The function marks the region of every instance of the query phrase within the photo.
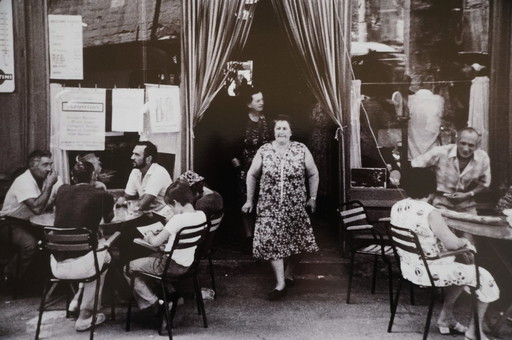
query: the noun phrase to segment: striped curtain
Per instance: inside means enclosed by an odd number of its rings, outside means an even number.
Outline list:
[[[252,22],[257,1],[239,0],[182,0],[181,59],[181,98],[184,118],[184,123],[182,163],[185,169],[193,169],[193,128],[197,124],[215,96],[222,87],[227,77],[226,68],[227,62],[236,58],[245,44]]]

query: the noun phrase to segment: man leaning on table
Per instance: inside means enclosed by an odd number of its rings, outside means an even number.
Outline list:
[[[462,129],[458,132],[456,144],[451,144],[435,147],[411,161],[412,167],[433,167],[436,174],[437,188],[432,203],[435,207],[473,214],[477,214],[474,196],[490,186],[491,180],[490,162],[489,157],[485,151],[479,149],[481,138],[480,134],[477,130],[467,127]]]
[[[53,206],[55,195],[62,182],[53,168],[52,154],[48,151],[36,150],[29,155],[27,163],[28,169],[14,180],[6,195],[2,209],[0,213],[2,220],[0,224],[0,238],[5,239],[11,236],[11,242],[19,248],[21,257],[19,270],[17,279],[22,278],[33,259],[37,249],[37,239],[38,241],[37,229],[31,226],[29,220],[32,216],[38,215],[44,212]],[[15,277],[16,259],[14,259],[4,268],[3,279],[8,280]]]
[[[134,147],[131,158],[133,166],[133,170],[130,174],[125,190],[125,196],[118,199],[117,204],[124,204],[128,200],[138,200],[138,208],[140,211],[160,213],[164,215],[163,211],[168,208],[164,201],[164,197],[166,190],[173,181],[166,169],[157,163],[157,147],[152,143],[148,141],[139,141]],[[133,239],[141,236],[137,229],[132,226],[132,228],[123,228],[121,235],[120,242],[122,262],[128,261],[143,255],[137,253],[137,248],[133,249],[132,245]],[[138,221],[139,225],[146,225],[159,221],[150,213],[144,216]]]

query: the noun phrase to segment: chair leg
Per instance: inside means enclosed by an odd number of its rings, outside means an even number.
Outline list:
[[[209,269],[211,280],[212,288],[215,294],[214,297],[215,300],[217,298],[217,294],[215,282],[215,277],[214,272],[213,265],[212,261],[210,257],[208,257]]]
[[[388,281],[389,295],[390,311],[392,311],[393,307],[393,279],[391,263],[388,262],[387,264],[388,270]]]
[[[101,285],[101,273],[97,276],[96,282],[95,295],[94,299],[93,310],[92,324],[90,332],[90,340],[93,340],[94,336],[94,332],[96,324],[99,300],[99,293]]]
[[[44,289],[43,287],[43,292],[40,305],[39,312],[38,322],[37,325],[35,339],[39,339],[40,329],[42,320],[42,316],[44,311],[45,301],[46,303],[47,294],[49,293],[50,281],[49,279],[45,284]]]
[[[172,319],[171,314],[169,310],[169,305],[167,297],[167,293],[166,289],[165,284],[162,280],[161,285],[163,298],[164,302],[164,306],[163,306],[165,313],[162,317],[165,317],[167,324],[167,331],[169,339],[170,340],[172,340]],[[173,303],[173,308],[175,307]]]
[[[410,282],[409,281],[410,297],[410,304],[414,306],[415,305],[414,288],[414,284]]]
[[[371,293],[374,294],[375,294],[376,283],[377,267],[378,256],[376,254],[374,257],[373,267],[372,278],[372,282]]]
[[[480,328],[478,310],[478,299],[476,294],[476,290],[474,287],[470,287],[471,294],[472,298],[473,310],[474,316],[475,332],[477,336],[477,340],[481,340],[481,335],[480,337],[481,332]]]
[[[423,336],[423,340],[425,340],[427,339],[430,327],[431,320],[433,309],[435,299],[436,289],[435,287],[431,287],[431,298],[429,306],[429,309],[427,314],[427,318],[426,322]]]
[[[13,300],[15,300],[18,298],[19,292],[19,287],[21,282],[20,271],[21,273],[20,267],[21,269],[21,253],[18,253],[16,263],[15,278],[13,284],[14,282],[13,291]]]
[[[202,314],[204,328],[208,327],[206,314],[203,300],[198,278],[197,274],[195,274],[193,280],[194,278],[194,286],[196,295],[196,299],[199,307],[200,309],[200,314]]]
[[[399,300],[402,282],[403,279],[401,277],[398,283],[397,291],[396,293],[394,302],[392,308],[390,319],[388,326],[387,332],[390,333],[391,333],[394,320]]]
[[[134,288],[134,278],[132,275],[130,282],[130,292],[131,296],[128,305],[126,320],[126,325],[125,330],[126,332],[130,331],[131,317],[132,307],[134,300],[133,292]]]
[[[349,279],[347,291],[346,303],[349,304],[350,304],[350,298],[352,285],[354,266],[355,256],[355,252],[352,252],[351,255],[350,263],[349,268]]]

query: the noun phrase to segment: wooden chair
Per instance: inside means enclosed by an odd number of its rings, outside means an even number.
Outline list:
[[[45,306],[45,301],[53,290],[55,285],[61,282],[77,283],[82,282],[92,282],[96,280],[96,285],[93,309],[92,326],[90,329],[90,339],[94,339],[94,331],[97,318],[97,314],[101,275],[109,268],[109,263],[104,263],[100,269],[97,253],[106,249],[110,244],[119,234],[118,232],[111,236],[104,246],[98,249],[98,233],[97,228],[90,229],[86,228],[65,228],[45,227],[41,244],[41,248],[48,251],[50,254],[55,255],[66,253],[66,256],[73,257],[74,252],[77,257],[81,256],[86,252],[92,251],[94,260],[94,274],[90,276],[74,279],[67,279],[57,278],[52,272],[46,283],[43,292],[40,307],[35,339],[39,338],[42,317]],[[66,312],[70,303],[69,295],[66,296]],[[111,303],[111,313],[114,315],[115,304]],[[67,311],[65,316],[69,316]]]
[[[376,222],[369,221],[367,212],[363,204],[359,201],[351,201],[342,204],[338,210],[341,218],[342,232],[347,243],[350,253],[350,265],[349,280],[346,300],[347,304],[350,303],[355,260],[355,255],[363,255],[373,257],[373,271],[371,293],[375,294],[377,267],[378,260],[380,257],[387,266],[390,306],[390,310],[392,307],[393,296],[392,277],[392,267],[390,258],[393,254],[393,250],[388,240],[384,238],[381,232],[375,228],[374,223],[383,223],[388,220],[382,219]]]
[[[435,281],[429,268],[428,260],[433,260],[466,253],[476,254],[473,250],[465,248],[453,251],[443,253],[436,257],[431,257],[427,258],[424,253],[417,235],[411,230],[390,225],[390,234],[395,255],[399,261],[399,252],[404,252],[409,253],[420,258],[423,263],[430,282],[430,292],[431,297],[428,310],[426,323],[422,339],[426,340],[428,336],[432,314],[437,288],[446,287],[440,280]],[[400,295],[401,285],[404,280],[416,284],[404,278],[401,274],[392,308],[390,320],[388,326],[388,333],[391,333],[395,315]],[[480,333],[478,321],[476,287],[470,287],[472,297],[474,299],[473,304],[477,338],[480,340]],[[475,263],[474,263],[477,281],[477,287],[480,287],[479,276],[479,269],[476,261],[476,256],[472,256],[475,258]]]
[[[174,294],[170,297],[173,303],[170,311],[169,308],[169,301],[165,284],[177,282],[189,277],[193,278],[194,291],[199,315],[202,315],[204,328],[208,328],[206,314],[200,286],[198,278],[198,269],[201,255],[206,237],[209,231],[209,226],[208,222],[182,228],[176,235],[172,247],[170,251],[161,251],[163,256],[167,255],[167,259],[163,273],[159,275],[155,275],[147,273],[139,272],[137,274],[156,280],[160,283],[162,296],[164,301],[164,316],[167,322],[167,330],[169,339],[172,339],[172,323],[176,310],[178,299],[178,295]],[[173,253],[177,250],[185,250],[195,248],[194,260],[190,267],[184,274],[177,276],[170,276],[167,272]],[[126,325],[126,331],[130,331],[131,311],[134,298],[132,293],[132,298],[128,306]],[[132,291],[134,286],[134,276],[131,276],[131,281],[130,283]]]
[[[209,228],[209,232],[206,237],[201,256],[201,260],[208,260],[208,266],[209,272],[211,279],[212,288],[215,293],[214,298],[217,298],[217,292],[215,282],[215,278],[212,259],[211,257],[215,251],[215,248],[213,248],[213,244],[215,237],[217,231],[222,221],[224,215],[222,210],[214,213],[209,217],[208,221],[210,225]]]

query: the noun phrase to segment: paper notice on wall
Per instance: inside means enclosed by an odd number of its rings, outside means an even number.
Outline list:
[[[50,69],[50,79],[83,79],[83,37],[82,17],[78,15],[48,15],[49,35]]]
[[[157,133],[176,132],[180,131],[181,127],[180,100],[179,95],[179,86],[162,85],[157,87],[151,86],[148,84],[146,89],[148,98],[149,106],[151,133]]]
[[[105,150],[105,113],[106,89],[81,89],[77,88],[73,89],[68,88],[59,93],[57,97],[57,101],[59,113],[59,147],[63,150]]]
[[[112,89],[112,131],[127,132],[135,132],[142,131],[143,127],[143,117],[144,95],[144,89]]]
[[[0,93],[9,93],[14,92],[15,88],[14,65],[13,18],[12,5],[12,1],[0,1]]]

